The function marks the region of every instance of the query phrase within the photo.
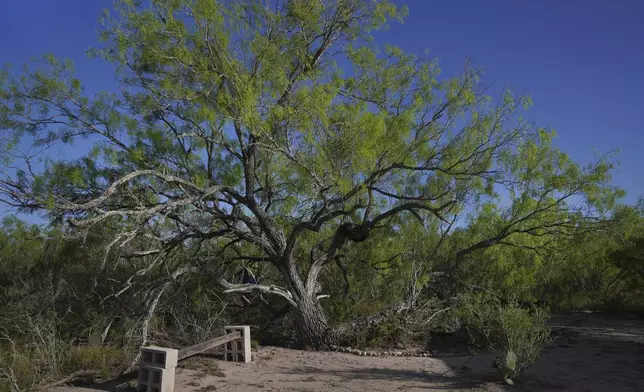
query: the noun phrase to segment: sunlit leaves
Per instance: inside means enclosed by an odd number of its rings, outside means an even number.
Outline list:
[[[88,96],[69,63],[47,56],[45,67],[16,76],[0,75],[0,128],[13,134],[9,146],[30,134],[40,147],[86,139],[89,153],[80,159],[49,163],[41,173],[19,179],[20,185],[34,190],[50,209],[63,202],[81,203],[96,197],[125,175],[138,170],[153,171],[191,184],[142,177],[121,185],[102,207],[138,212],[146,208],[158,211],[156,201],[213,226],[235,224],[235,230],[244,225],[233,212],[262,220],[262,225],[247,224],[243,230],[259,236],[268,231],[281,241],[300,223],[320,216],[329,218],[309,232],[295,253],[306,256],[313,245],[323,247],[341,221],[368,226],[373,218],[413,200],[416,216],[406,210],[379,223],[373,230],[404,230],[404,220],[423,218],[433,221],[424,226],[434,242],[447,221],[458,221],[466,235],[455,235],[457,245],[468,246],[502,234],[519,245],[535,245],[520,235],[547,236],[552,228],[565,222],[563,231],[583,225],[585,217],[608,210],[620,193],[608,185],[611,166],[605,159],[583,168],[553,146],[554,131],[535,128],[521,117],[532,99],[505,91],[498,97],[489,97],[479,71],[467,64],[461,74],[441,79],[437,62],[426,55],[415,55],[393,46],[380,47],[372,42],[369,32],[406,13],[389,1],[344,0],[340,1],[294,0],[274,9],[259,1],[155,0],[145,7],[125,0],[104,17],[103,48],[93,53],[119,66],[119,91]],[[205,189],[227,187],[227,193],[205,195]],[[508,283],[522,284],[519,278],[510,277]]]

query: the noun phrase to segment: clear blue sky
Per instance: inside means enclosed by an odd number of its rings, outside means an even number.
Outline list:
[[[507,86],[516,92],[530,92],[535,103],[528,116],[540,125],[552,127],[558,131],[557,145],[579,162],[585,163],[593,158],[593,148],[603,152],[621,148],[620,167],[615,171],[614,183],[628,191],[627,202],[632,203],[644,192],[644,2],[640,0],[440,0],[406,0],[410,13],[404,24],[392,24],[390,31],[378,34],[379,41],[401,46],[407,50],[419,52],[426,48],[438,58],[445,74],[453,74],[462,69],[466,56],[485,69],[485,78],[499,87]],[[85,50],[96,44],[96,22],[102,9],[111,7],[111,0],[4,0],[0,14],[0,64],[8,62],[18,66],[46,52],[74,60],[79,75],[90,91],[114,88],[111,66],[85,57]]]

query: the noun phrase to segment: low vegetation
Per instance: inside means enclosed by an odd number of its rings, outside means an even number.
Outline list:
[[[550,341],[550,330],[546,323],[548,316],[548,312],[542,308],[526,309],[519,307],[515,300],[504,305],[498,298],[479,294],[461,296],[458,313],[462,318],[463,323],[470,333],[474,344],[480,345],[491,351],[496,357],[495,365],[499,370],[501,377],[509,383],[526,367],[537,359],[541,351]]]
[[[11,340],[6,339],[1,346],[2,352],[0,356],[0,391],[25,391],[37,389],[50,385],[55,385],[63,381],[78,381],[91,382],[95,380],[107,379],[123,370],[123,364],[132,359],[132,352],[112,346],[96,347],[76,345],[72,346],[61,341],[47,342],[37,342],[33,344],[22,344],[18,345]]]

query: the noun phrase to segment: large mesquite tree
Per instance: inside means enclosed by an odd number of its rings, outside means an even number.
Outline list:
[[[203,266],[196,249],[209,249],[207,263],[243,260],[266,264],[278,272],[279,281],[241,284],[220,278],[228,292],[258,292],[282,296],[293,308],[302,344],[321,348],[332,340],[320,301],[324,288],[317,283],[321,273],[338,259],[349,244],[369,240],[371,233],[386,227],[395,235],[401,219],[418,219],[443,234],[468,223],[464,216],[491,216],[486,233],[478,233],[453,256],[459,258],[509,240],[517,233],[542,236],[580,227],[601,215],[613,193],[605,185],[610,167],[604,160],[582,169],[550,145],[551,133],[524,122],[517,112],[530,100],[506,93],[496,100],[485,95],[478,71],[466,66],[459,77],[439,79],[439,69],[433,60],[405,53],[397,47],[379,48],[369,34],[405,12],[388,1],[366,0],[221,0],[154,0],[143,6],[132,0],[121,2],[114,15],[106,14],[100,37],[106,45],[93,53],[118,65],[119,90],[88,96],[69,63],[49,57],[45,66],[16,75],[8,71],[0,76],[0,127],[5,164],[0,182],[0,199],[21,209],[45,210],[73,231],[105,223],[123,228],[106,251],[127,242],[131,249],[120,256],[146,260],[151,266],[164,261],[160,256],[179,248],[195,249],[195,256],[167,274],[175,277]],[[36,152],[64,142],[76,146],[75,155],[89,146],[81,159],[44,159],[40,165],[27,153],[23,164],[16,164],[14,150],[23,145],[30,140]],[[500,197],[506,207],[490,207]]]

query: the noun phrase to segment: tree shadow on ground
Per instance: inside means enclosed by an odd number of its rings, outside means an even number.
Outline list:
[[[281,371],[286,374],[300,375],[304,377],[313,375],[320,376],[329,376],[339,378],[341,382],[346,382],[360,380],[405,381],[427,383],[427,389],[438,390],[446,390],[450,391],[462,389],[476,388],[490,381],[489,377],[450,376],[446,373],[453,374],[452,368],[443,374],[409,370],[374,368],[370,367],[360,368],[353,368],[344,370],[332,369],[321,369],[316,367],[306,366],[292,368],[282,368]],[[318,380],[312,377],[308,379],[302,378],[306,381],[317,382]],[[419,388],[418,384],[414,384],[413,388]]]
[[[98,391],[108,391],[112,392],[116,391],[123,392],[133,392],[137,390],[136,388],[129,385],[128,386],[129,382],[136,379],[138,375],[138,370],[123,374],[112,379],[97,383],[76,382],[69,384],[72,386],[85,388]]]
[[[99,391],[108,391],[131,392],[135,391],[137,389],[128,385],[129,382],[136,379],[138,375],[138,369],[130,372],[120,375],[109,380],[106,380],[99,383],[76,382],[69,384],[73,386],[88,388]],[[204,364],[200,360],[205,359],[218,360],[223,361],[223,353],[219,352],[205,352],[193,356],[189,359],[179,363],[177,368],[196,367],[204,371]],[[209,369],[217,372],[214,374],[219,374],[219,368]],[[213,363],[205,363],[211,365]]]
[[[621,313],[576,313],[556,314],[549,322],[553,329],[554,342],[543,351],[538,361],[526,369],[523,375],[518,378],[519,383],[529,385],[532,389],[540,391],[620,391],[625,390],[640,391],[644,390],[644,318],[641,314]]]

